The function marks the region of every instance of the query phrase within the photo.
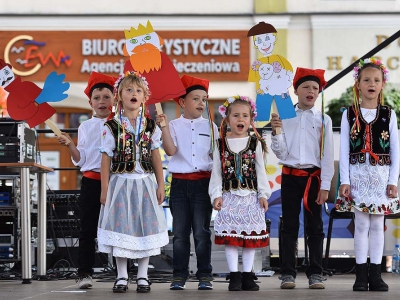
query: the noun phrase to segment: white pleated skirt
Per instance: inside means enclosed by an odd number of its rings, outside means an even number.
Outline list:
[[[101,208],[98,229],[98,247],[100,252],[109,253],[116,257],[124,257],[133,259],[146,257],[160,254],[160,248],[169,243],[168,231],[164,213],[162,206],[158,205],[156,194],[156,183],[152,174],[143,178],[135,178],[135,179],[123,177],[113,173],[110,178],[106,204]]]

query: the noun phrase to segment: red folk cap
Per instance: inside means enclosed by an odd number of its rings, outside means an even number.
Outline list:
[[[327,83],[324,78],[324,76],[325,70],[319,69],[314,69],[316,70],[304,68],[297,67],[293,82],[294,89],[297,90],[298,86],[302,83],[306,81],[314,81],[318,83],[319,85],[319,89],[320,91],[325,87]]]
[[[118,78],[106,75],[93,71],[92,72],[89,78],[87,87],[84,91],[84,92],[88,97],[90,100],[93,90],[99,88],[106,88],[110,89],[113,94],[113,92],[115,83]]]
[[[2,69],[7,66],[11,69],[12,69],[12,66],[10,64],[6,63],[5,62],[4,60],[0,59],[0,69]]]
[[[208,93],[209,83],[209,81],[205,79],[201,78],[194,77],[186,75],[183,75],[181,79],[183,85],[186,90],[186,94],[180,96],[173,99],[178,103],[179,103],[179,99],[184,97],[189,93],[194,90],[203,90],[207,93]]]

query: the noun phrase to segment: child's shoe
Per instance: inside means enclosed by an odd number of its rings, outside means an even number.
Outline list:
[[[259,289],[259,285],[256,284],[254,280],[255,279],[259,279],[251,272],[243,272],[242,275],[242,290],[245,291],[258,291]]]
[[[186,279],[182,277],[174,277],[172,281],[170,286],[170,290],[183,290],[185,289],[185,285]]]
[[[356,278],[355,282],[353,286],[353,291],[368,291],[368,267],[367,263],[363,263],[365,264],[356,264]]]
[[[309,288],[312,289],[325,289],[325,285],[324,285],[322,276],[319,274],[311,274],[309,278]]]
[[[213,278],[209,276],[203,276],[199,278],[199,282],[198,287],[199,290],[211,290],[213,289],[213,285],[212,282]]]
[[[241,291],[242,289],[242,273],[240,272],[230,272],[229,279],[229,283],[228,290],[231,291]]]
[[[295,282],[295,278],[291,275],[283,275],[278,278],[282,281],[281,282],[280,288],[283,289],[294,289],[296,286]]]
[[[136,291],[139,293],[146,293],[150,292],[151,288],[150,286],[152,283],[147,279],[149,278],[139,278],[135,281],[137,281],[137,287]],[[148,284],[143,284],[145,282]],[[140,284],[139,282],[140,280]]]
[[[388,286],[383,280],[381,277],[381,264],[370,264],[368,281],[369,285],[369,290],[372,291],[388,291]]]

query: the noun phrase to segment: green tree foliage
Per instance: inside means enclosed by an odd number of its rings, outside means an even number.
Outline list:
[[[332,99],[326,107],[325,112],[332,118],[333,127],[340,127],[343,109],[349,107],[353,102],[353,88],[349,87],[339,98]],[[398,122],[398,126],[400,126],[400,90],[394,87],[390,84],[387,84],[384,90],[384,100],[385,104],[391,107],[395,111],[397,116],[399,116],[397,120]]]

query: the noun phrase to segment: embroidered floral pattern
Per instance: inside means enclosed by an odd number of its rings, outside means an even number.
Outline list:
[[[215,240],[215,244],[232,245],[242,247],[248,247],[255,248],[267,246],[269,241],[265,221],[265,214],[263,210],[259,205],[257,200],[257,196],[255,193],[244,196],[235,195],[228,192],[223,194],[223,204],[221,209],[216,216],[214,220]]]
[[[352,149],[354,149],[360,145],[361,143],[361,138],[358,137],[358,132],[355,130],[353,130],[350,134],[350,142]]]
[[[387,141],[389,139],[389,135],[388,131],[383,131],[381,134],[381,138],[379,139],[380,145],[385,152],[386,147],[388,147],[390,143],[391,142]]]
[[[399,199],[396,199],[387,205],[383,204],[379,205],[373,203],[368,205],[364,203],[361,203],[357,205],[355,201],[348,197],[344,199],[338,198],[335,204],[336,210],[343,212],[350,212],[355,208],[363,212],[371,214],[382,214],[386,215],[395,214],[400,212],[400,203]]]

